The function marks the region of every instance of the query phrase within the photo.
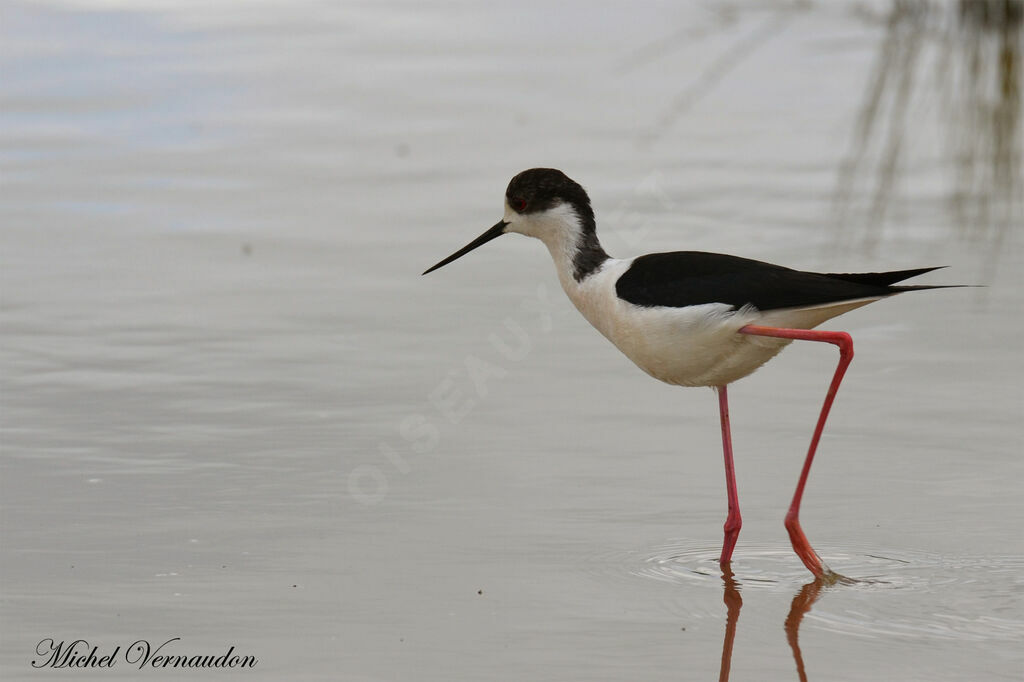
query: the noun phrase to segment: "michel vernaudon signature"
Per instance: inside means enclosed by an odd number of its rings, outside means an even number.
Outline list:
[[[155,646],[145,639],[136,640],[122,650],[120,644],[106,652],[100,652],[99,645],[92,645],[86,640],[80,639],[69,642],[62,640],[58,642],[50,638],[43,639],[36,645],[36,653],[39,658],[31,660],[31,665],[36,668],[112,668],[121,662],[139,669],[150,668],[252,668],[259,662],[255,656],[234,654],[235,646],[220,654],[189,654],[171,653],[168,646],[175,642],[179,642],[181,638],[175,637]]]

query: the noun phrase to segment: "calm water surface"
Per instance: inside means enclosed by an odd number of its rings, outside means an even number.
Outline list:
[[[85,639],[105,652],[143,638],[183,654],[251,653],[260,660],[246,680],[717,680],[726,665],[733,680],[1019,680],[1024,672],[1024,571],[1021,359],[1022,253],[1018,229],[963,230],[949,200],[955,175],[937,101],[915,99],[884,218],[866,229],[877,173],[871,155],[837,192],[883,37],[885,20],[855,5],[624,6],[355,3],[154,3],[6,3],[0,25],[0,302],[1,676],[4,680],[132,677],[125,661],[113,670],[33,670],[39,641]],[[858,310],[831,325],[853,332],[858,352],[833,413],[805,498],[803,526],[828,563],[857,584],[816,586],[791,552],[781,522],[835,357],[832,349],[798,344],[730,392],[744,521],[731,579],[716,567],[725,504],[716,404],[711,391],[660,386],[637,370],[570,308],[541,245],[510,236],[425,279],[418,273],[498,220],[505,183],[517,170],[539,165],[561,167],[591,191],[604,244],[615,255],[677,249],[723,251],[815,270],[877,270],[949,264],[921,282],[984,283],[988,288],[924,292]]]

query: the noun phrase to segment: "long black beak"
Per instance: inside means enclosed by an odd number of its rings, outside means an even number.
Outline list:
[[[422,273],[425,275],[459,258],[473,250],[503,234],[506,226],[510,223],[503,221],[499,222],[461,249],[439,262]]]

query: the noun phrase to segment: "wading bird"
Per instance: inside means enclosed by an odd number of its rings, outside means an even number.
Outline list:
[[[836,392],[853,355],[852,338],[845,332],[813,330],[821,323],[856,308],[902,292],[945,287],[895,285],[900,282],[938,268],[925,268],[875,273],[827,274],[807,272],[729,255],[688,251],[649,254],[627,259],[612,258],[604,251],[597,237],[594,213],[584,188],[557,169],[534,168],[517,174],[507,186],[503,219],[467,245],[422,273],[434,271],[501,235],[513,232],[540,239],[552,255],[562,288],[584,317],[640,368],[653,377],[673,385],[714,387],[718,396],[727,485],[728,510],[720,565],[728,566],[742,524],[737,492],[730,433],[727,385],[754,372],[793,340],[823,341],[838,346],[840,357],[816,425],[785,523],[793,548],[806,567],[819,578],[833,575],[810,545],[799,524],[799,509],[812,461]]]

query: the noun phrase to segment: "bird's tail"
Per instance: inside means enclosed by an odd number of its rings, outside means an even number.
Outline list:
[[[985,285],[900,285],[898,286],[892,286],[888,287],[891,292],[896,293],[911,291],[936,289],[949,288],[979,288]]]
[[[889,286],[897,282],[903,281],[936,270],[949,266],[932,267],[895,271],[864,273],[828,273],[828,277],[862,284],[878,286]],[[933,288],[938,287],[924,285],[904,287],[893,287],[903,290]]]

